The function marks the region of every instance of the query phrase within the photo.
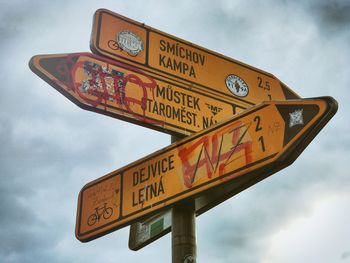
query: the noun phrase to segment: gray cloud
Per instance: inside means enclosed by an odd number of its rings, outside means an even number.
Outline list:
[[[350,252],[348,251],[344,252],[341,254],[341,259],[343,260],[347,260],[350,256]]]
[[[329,29],[334,28],[332,29],[339,30],[348,30],[347,26],[350,21],[350,5],[348,1],[340,0],[334,1],[315,1],[309,6],[315,13],[319,18],[323,25],[328,25]]]

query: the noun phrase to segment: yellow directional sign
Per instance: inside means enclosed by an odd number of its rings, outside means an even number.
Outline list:
[[[136,221],[144,216],[159,212],[182,200],[195,197],[207,191],[229,183],[234,191],[242,190],[285,167],[292,163],[308,144],[335,113],[337,109],[337,103],[330,97],[322,98],[293,100],[289,101],[270,101],[255,106],[210,128],[192,135],[165,148],[87,184],[80,192],[78,202],[76,229],[76,237],[80,240],[86,242],[120,228]]]
[[[43,55],[34,56],[30,62],[30,66],[33,71],[73,102],[82,108],[124,120],[161,131],[178,135],[188,135],[206,128],[246,108],[244,104],[239,101],[235,103],[192,89],[177,82],[169,80],[155,74],[147,73],[121,62],[111,60],[88,53],[71,53],[73,54]]]
[[[171,79],[176,79],[195,89],[203,90],[208,94],[214,94],[225,98],[229,97],[252,106],[266,100],[282,100],[300,98],[272,74],[266,72],[209,50],[165,33],[105,9],[100,9],[95,12],[90,48],[93,52],[108,57],[124,61],[147,72],[153,72]]]

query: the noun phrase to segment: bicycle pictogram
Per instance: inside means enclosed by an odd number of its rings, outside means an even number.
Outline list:
[[[111,217],[113,213],[113,208],[111,207],[107,207],[107,202],[106,204],[105,202],[103,207],[96,207],[94,213],[89,216],[87,222],[88,225],[91,226],[100,221],[101,217],[102,217],[105,219],[107,219]]]

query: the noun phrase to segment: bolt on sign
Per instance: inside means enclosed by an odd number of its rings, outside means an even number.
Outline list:
[[[226,184],[230,184],[233,189],[243,190],[248,187],[287,166],[293,162],[335,113],[337,109],[337,102],[329,96],[320,98],[285,101],[270,101],[259,104],[207,129],[203,130],[124,167],[108,174],[85,185],[79,193],[76,226],[76,237],[81,241],[86,242],[135,222],[146,216],[150,216],[170,207],[177,202],[192,198]]]
[[[214,94],[221,97],[234,99],[251,106],[266,100],[282,100],[300,98],[296,94],[273,75],[261,70],[209,50],[163,32],[105,9],[100,9],[95,12],[90,46],[93,53],[124,61],[146,72],[152,72],[184,83],[192,88],[204,91],[208,94]]]
[[[74,103],[84,109],[107,115],[171,134],[188,135],[206,128],[242,110],[246,107],[239,101],[235,104],[197,90],[193,90],[175,81],[171,81],[155,74],[147,73],[126,64],[88,53],[73,53],[71,54],[47,55],[38,55],[33,57],[30,62],[30,66],[33,71]]]

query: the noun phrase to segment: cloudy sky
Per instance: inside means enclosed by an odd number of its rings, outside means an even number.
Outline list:
[[[89,51],[89,43],[93,14],[99,8],[105,8],[274,74],[302,97],[333,96],[340,105],[336,115],[293,165],[263,181],[197,218],[197,236],[198,262],[205,263],[242,262],[277,263],[312,262],[325,263],[350,262],[350,174],[348,166],[350,159],[350,4],[348,0],[248,1],[242,0],[190,1],[137,1],[58,1],[0,0],[0,76],[2,80],[0,104],[0,262],[145,262],[162,263],[171,261],[171,241],[169,235],[137,252],[128,249],[128,227],[88,243],[80,243],[74,236],[77,197],[82,185],[170,144],[170,136],[80,109],[31,72],[27,64],[33,55]]]

